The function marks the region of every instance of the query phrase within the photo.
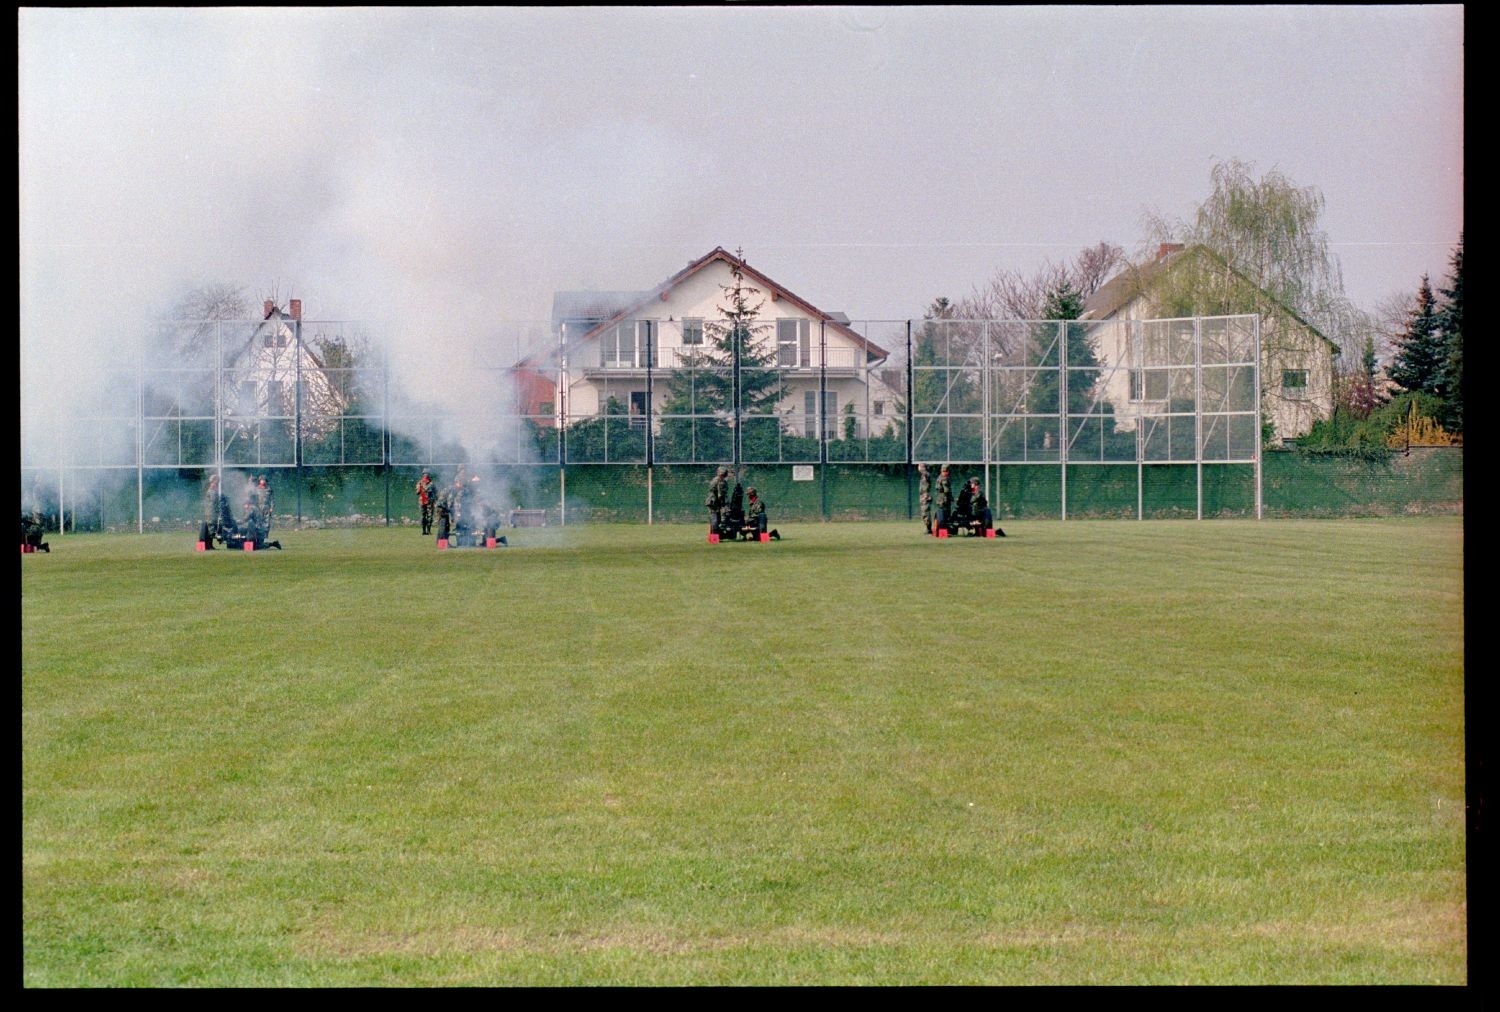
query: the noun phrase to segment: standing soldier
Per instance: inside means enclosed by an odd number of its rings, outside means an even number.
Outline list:
[[[466,469],[461,465],[457,473],[449,498],[450,526],[454,535],[462,533],[466,528],[468,522],[469,488],[466,479]]]
[[[727,483],[728,471],[726,467],[720,466],[717,470],[716,475],[710,484],[705,503],[711,514],[710,527],[711,533],[717,533],[723,510],[727,503]]]
[[[422,535],[427,535],[431,533],[435,503],[435,497],[434,484],[430,476],[430,471],[424,468],[421,479],[416,483],[416,491],[419,501],[422,531]]]
[[[264,529],[268,537],[274,513],[274,497],[265,475],[261,475],[258,480],[256,491],[256,499]]]
[[[935,506],[935,519],[938,527],[943,527],[948,521],[948,516],[952,507],[952,496],[950,482],[950,467],[945,463],[941,469],[936,485]]]
[[[452,489],[445,489],[435,494],[434,500],[437,528],[437,536],[441,541],[450,538],[452,520],[451,505]]]
[[[932,507],[933,499],[931,489],[931,480],[925,463],[918,463],[918,472],[920,477],[919,492],[919,498],[921,517],[924,524],[925,533],[930,536],[933,532],[932,523]]]
[[[219,493],[219,475],[208,478],[208,490],[202,496],[202,527],[198,538],[205,550],[213,550],[213,539],[223,537],[219,530],[219,499],[223,498]]]

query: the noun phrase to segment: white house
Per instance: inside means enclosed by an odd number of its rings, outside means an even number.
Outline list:
[[[334,430],[348,402],[335,379],[328,374],[322,361],[305,340],[298,344],[296,329],[301,320],[301,301],[293,299],[285,312],[268,299],[264,304],[264,317],[241,348],[225,352],[224,415],[227,423],[237,419],[268,418],[292,419],[297,409],[297,381],[302,382],[302,437],[307,440],[318,439]]]
[[[564,360],[556,412],[566,424],[602,413],[611,399],[632,416],[646,414],[648,347],[652,356],[652,412],[659,416],[667,401],[666,372],[697,362],[712,345],[713,326],[724,319],[734,268],[740,269],[744,286],[758,291],[748,297],[751,305],[761,303],[752,340],[761,353],[773,356],[785,392],[775,408],[786,433],[816,437],[820,383],[826,384],[826,418],[830,436],[842,435],[852,413],[855,437],[878,436],[889,430],[898,415],[899,389],[889,384],[881,369],[891,353],[855,331],[844,314],[825,312],[719,247],[646,292],[557,292],[554,299],[553,324],[563,333]]]
[[[1305,434],[1317,419],[1328,417],[1332,411],[1334,364],[1340,348],[1298,313],[1268,294],[1202,247],[1162,244],[1154,260],[1122,271],[1086,300],[1083,321],[1132,321],[1217,312],[1222,307],[1163,305],[1165,292],[1170,291],[1173,272],[1187,270],[1210,271],[1218,280],[1221,299],[1240,307],[1250,307],[1261,316],[1260,356],[1263,417],[1273,421],[1277,438],[1294,438]],[[1178,395],[1176,374],[1185,370],[1135,370],[1125,340],[1130,328],[1101,326],[1096,351],[1105,370],[1103,398],[1111,403],[1123,429],[1133,425],[1132,416],[1164,409]],[[1221,336],[1219,353],[1248,362],[1254,354],[1243,355],[1244,335],[1230,334]]]

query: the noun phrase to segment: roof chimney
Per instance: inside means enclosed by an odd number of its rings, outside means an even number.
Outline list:
[[[274,310],[275,309],[275,305],[273,301],[269,299],[265,300],[263,305],[264,313],[263,319],[268,319]]]
[[[289,313],[292,319],[296,321],[300,321],[302,317],[302,305],[300,299],[291,299],[289,303]]]
[[[1157,262],[1164,260],[1169,256],[1183,251],[1185,247],[1183,243],[1160,243],[1157,256]]]

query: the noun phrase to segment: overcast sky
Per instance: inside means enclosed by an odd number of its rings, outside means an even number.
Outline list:
[[[1416,288],[1423,271],[1440,278],[1462,227],[1462,7],[829,8],[24,10],[19,13],[22,357],[57,340],[114,333],[199,282],[235,282],[251,296],[301,297],[309,317],[408,320],[429,311],[455,332],[481,337],[494,320],[546,319],[555,289],[645,289],[716,246],[743,247],[749,262],[820,307],[868,320],[916,317],[936,295],[961,296],[1003,267],[1030,268],[1104,239],[1137,250],[1148,211],[1184,219],[1207,194],[1214,162],[1235,157],[1323,191],[1326,229],[1357,305]],[[403,341],[431,340],[409,323]]]

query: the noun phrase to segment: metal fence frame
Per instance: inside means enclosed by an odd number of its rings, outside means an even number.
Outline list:
[[[109,367],[117,382],[134,384],[132,413],[79,415],[57,420],[63,435],[60,461],[27,465],[23,446],[23,470],[56,471],[59,513],[65,513],[68,472],[99,469],[137,472],[137,530],[144,530],[143,488],[146,471],[200,468],[218,473],[244,466],[267,471],[297,472],[295,514],[302,520],[301,475],[305,467],[379,467],[386,474],[388,524],[390,473],[397,466],[449,467],[473,463],[507,466],[553,466],[550,460],[530,459],[521,441],[529,421],[532,433],[554,431],[561,503],[566,503],[566,471],[569,466],[645,465],[647,472],[647,522],[651,523],[651,472],[656,465],[726,464],[732,466],[814,464],[825,482],[829,464],[906,465],[909,501],[913,470],[917,461],[982,464],[987,496],[993,467],[1050,466],[1061,470],[1061,519],[1068,516],[1067,478],[1069,465],[1136,466],[1137,519],[1144,519],[1144,469],[1161,464],[1196,466],[1198,520],[1203,518],[1203,466],[1238,465],[1254,467],[1255,518],[1263,516],[1261,437],[1260,318],[1255,315],[1142,320],[1084,321],[948,320],[855,321],[846,325],[857,332],[886,327],[905,341],[905,363],[897,390],[902,410],[882,423],[883,431],[900,433],[885,440],[900,457],[872,458],[874,412],[870,394],[875,369],[888,360],[830,364],[828,321],[819,322],[816,341],[806,340],[794,366],[804,393],[816,406],[815,437],[798,437],[787,431],[786,418],[812,429],[815,420],[807,411],[755,414],[742,404],[746,374],[765,369],[775,370],[785,398],[791,373],[783,363],[745,365],[736,344],[731,365],[660,367],[658,341],[663,327],[682,326],[680,321],[647,320],[628,368],[613,369],[602,357],[598,366],[569,360],[578,350],[563,327],[554,331],[545,324],[511,324],[517,334],[549,332],[550,347],[515,348],[510,365],[465,366],[519,389],[522,373],[552,386],[556,394],[548,412],[524,412],[522,403],[492,417],[516,436],[514,460],[471,461],[438,442],[440,425],[456,416],[437,409],[393,405],[392,363],[383,352],[377,365],[319,367],[325,381],[332,377],[349,397],[358,385],[363,402],[359,412],[312,416],[306,408],[305,331],[308,327],[357,328],[351,321],[287,321],[292,332],[295,394],[290,411],[247,413],[229,410],[235,370],[226,362],[225,329],[249,327],[252,341],[263,321],[181,322],[177,327],[215,327],[213,364],[150,365],[141,352],[133,363]],[[1112,412],[1115,421],[1130,417],[1135,432],[1134,450],[1128,459],[1090,459],[1072,454],[1077,437],[1093,420],[1104,433],[1103,389],[1124,368],[1146,376],[1151,370],[1192,373],[1191,410]],[[670,413],[657,409],[656,394],[661,385],[685,374],[694,382],[694,369],[708,376],[728,370],[733,401],[727,411]],[[623,383],[645,382],[645,396],[641,413],[613,414],[606,399],[594,412],[572,413],[569,392],[581,381],[609,385],[613,371]],[[1099,329],[1123,328],[1129,355],[1099,367],[1069,365],[1069,328]],[[1235,380],[1231,369],[1249,369],[1253,387],[1248,406],[1204,410],[1204,369],[1225,369],[1225,401]],[[85,462],[85,448],[104,444],[77,437],[88,426],[134,428],[131,460]],[[1224,355],[1205,366],[1204,326],[1247,327],[1246,355]],[[777,460],[746,459],[744,441],[745,423],[774,417],[778,429]],[[935,327],[944,331],[967,327],[971,334],[962,348],[962,361],[955,360],[951,333],[942,360],[918,362],[917,347]],[[308,460],[309,416],[335,423],[339,434],[338,460]],[[864,391],[863,409],[829,417],[829,368]],[[603,460],[570,458],[569,443],[580,439],[582,423],[602,422]],[[1165,343],[1178,354],[1154,359],[1146,331],[1161,327],[1191,330],[1190,344]],[[1057,425],[1056,455],[1034,460],[1029,457],[1030,423]],[[693,425],[687,460],[662,451],[664,425],[685,421]],[[699,424],[715,428],[728,424],[729,454],[697,455]],[[1192,419],[1191,455],[1186,459],[1172,456],[1170,437],[1172,418]],[[202,433],[212,424],[212,451],[205,457],[184,459],[184,425]],[[1089,385],[1093,400],[1083,412],[1069,410],[1070,380],[1087,371],[1097,373]],[[973,425],[979,434],[977,455],[954,454],[954,420]],[[1031,410],[1025,401],[1049,376],[1056,385],[1057,406],[1051,413]],[[959,380],[974,381],[981,394],[977,404],[955,412],[947,400]],[[944,379],[944,399],[936,404],[915,404],[918,379]],[[351,423],[367,438],[376,436],[375,451],[350,460],[346,452]],[[290,432],[290,456],[264,458],[265,432]],[[1018,460],[998,451],[1001,439],[1016,421],[1021,425],[1023,454]],[[623,437],[639,431],[641,450],[610,459],[611,432]],[[1014,360],[1016,341],[997,338],[1001,333],[1043,335],[1053,327],[1057,336],[1050,346],[1022,340],[1020,361]],[[1214,429],[1223,420],[1227,452],[1205,454],[1205,417]],[[1248,453],[1228,453],[1236,416],[1253,432]],[[848,460],[847,440],[836,438],[840,419],[862,435],[863,455]],[[1154,459],[1148,425],[1167,424],[1169,452],[1166,459]],[[927,433],[941,420],[948,435],[939,461],[927,451]],[[411,459],[412,438],[404,434],[412,421],[426,423],[427,445]],[[252,425],[255,460],[236,460],[232,450]],[[1018,397],[1008,404],[998,396],[996,383],[1019,374]],[[190,376],[202,385],[211,380],[211,402],[185,396]],[[178,449],[172,460],[155,451],[158,440],[175,431]],[[801,449],[788,456],[783,449],[794,438],[802,438]]]

